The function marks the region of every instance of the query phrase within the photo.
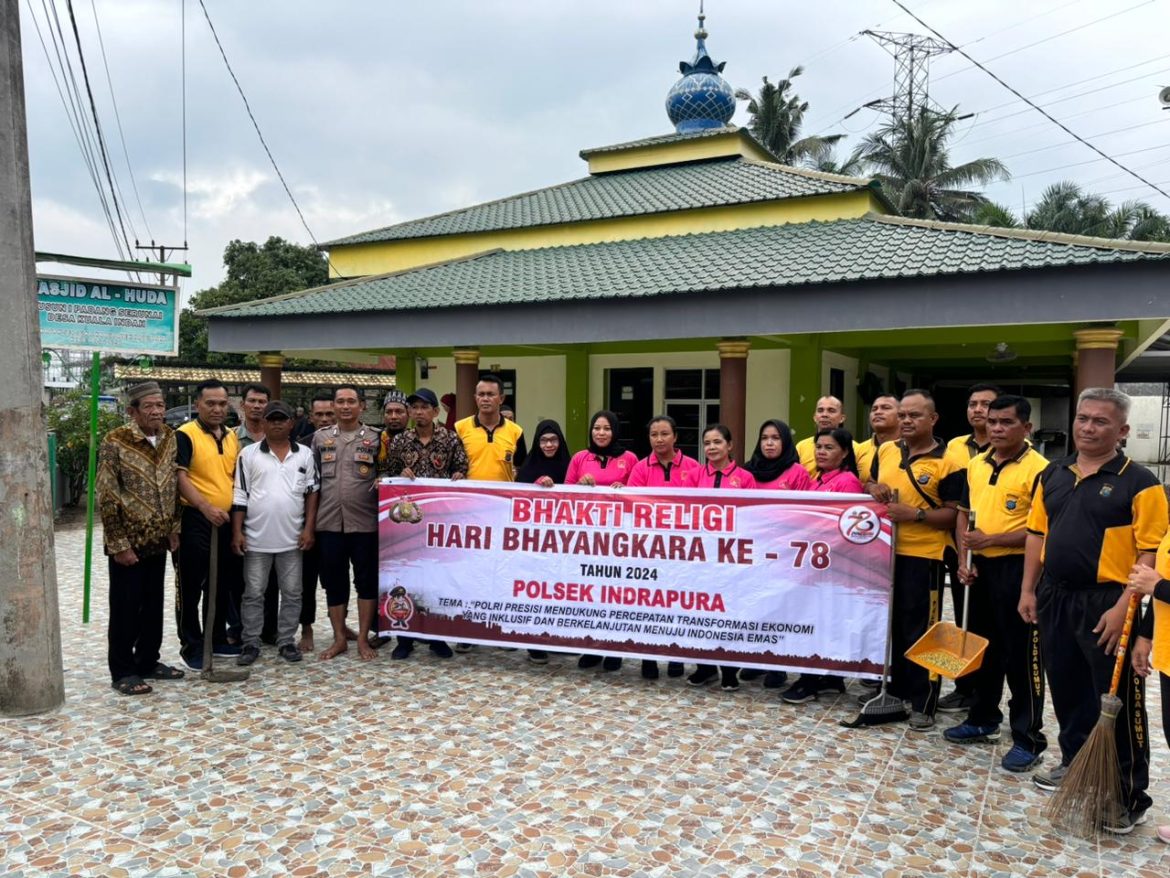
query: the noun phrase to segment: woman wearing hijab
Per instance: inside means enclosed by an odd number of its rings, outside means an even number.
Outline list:
[[[700,470],[697,487],[711,489],[753,489],[757,487],[756,482],[751,473],[734,462],[730,457],[732,438],[731,430],[723,424],[715,424],[707,427],[702,436],[702,443],[706,462]],[[738,667],[699,664],[693,674],[687,678],[688,685],[702,686],[721,675],[721,688],[725,691],[733,691],[739,688]]]
[[[572,457],[565,479],[565,484],[603,487],[626,484],[633,468],[639,462],[633,453],[625,450],[618,440],[618,418],[612,411],[600,410],[591,417],[588,447]]]
[[[771,419],[761,424],[755,449],[745,467],[754,477],[758,488],[770,490],[813,490],[812,481],[807,471],[800,463],[790,427],[783,420]]]
[[[572,456],[564,484],[603,487],[620,487],[626,484],[634,467],[638,463],[636,456],[622,447],[618,440],[618,416],[611,411],[601,410],[593,415],[590,422],[588,448]],[[594,668],[600,663],[604,671],[611,672],[619,670],[623,664],[620,657],[608,656],[604,658],[595,654],[582,654],[577,665],[582,669]],[[657,677],[657,662],[643,662],[643,676],[649,678]],[[653,665],[653,674],[648,674],[647,665]]]
[[[864,494],[864,489],[858,475],[853,438],[847,430],[838,428],[820,430],[814,437],[816,475],[813,481],[813,490],[819,492]],[[845,692],[845,681],[842,677],[820,674],[803,674],[780,696],[783,701],[790,704],[799,704],[817,700],[820,694],[838,695]]]
[[[570,463],[570,453],[559,424],[555,420],[547,419],[538,423],[535,433],[537,448],[535,452],[529,455],[517,472],[516,481],[547,487],[565,483],[565,479]]]

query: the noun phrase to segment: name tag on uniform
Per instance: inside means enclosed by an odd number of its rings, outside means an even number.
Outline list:
[[[324,451],[321,455],[322,462],[332,462],[336,460],[337,456],[337,451]]]
[[[369,452],[358,451],[354,453],[354,460],[360,463],[369,463],[373,462],[373,454]]]

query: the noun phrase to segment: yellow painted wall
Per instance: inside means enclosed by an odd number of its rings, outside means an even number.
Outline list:
[[[775,163],[775,159],[766,152],[738,133],[730,133],[725,135],[706,136],[694,140],[646,146],[594,154],[587,157],[590,174],[596,174],[652,166],[713,159],[721,157],[740,156],[751,159]]]
[[[671,236],[787,224],[861,217],[871,211],[885,213],[884,209],[870,191],[857,192],[609,219],[471,234],[399,240],[365,244],[339,245],[329,249],[332,276],[352,277],[383,274],[451,260],[498,248],[513,250]]]

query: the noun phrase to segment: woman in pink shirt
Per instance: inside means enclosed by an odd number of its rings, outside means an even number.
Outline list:
[[[678,488],[696,487],[700,465],[675,448],[677,437],[677,424],[670,415],[657,415],[648,424],[649,437],[652,453],[635,465],[626,484],[631,487]]]
[[[634,467],[638,462],[636,456],[622,447],[618,440],[617,434],[619,421],[617,415],[610,411],[601,410],[591,417],[588,447],[572,457],[565,478],[565,484],[603,487],[626,484]]]
[[[764,422],[760,428],[756,447],[751,457],[744,466],[756,478],[757,488],[771,490],[813,490],[812,481],[806,469],[800,463],[790,427],[783,420],[771,419]]]
[[[852,434],[846,430],[838,428],[818,431],[814,439],[814,446],[817,471],[813,490],[820,492],[861,494],[865,493],[858,474]],[[800,704],[817,700],[820,694],[838,695],[845,692],[845,679],[839,676],[806,673],[801,675],[790,687],[781,694],[781,698],[785,703]]]
[[[753,489],[757,487],[754,477],[745,469],[737,465],[730,457],[732,437],[731,431],[725,425],[715,424],[707,427],[702,436],[702,441],[706,464],[700,469],[698,487],[721,489]],[[725,692],[739,689],[738,667],[723,666],[718,668],[713,665],[699,664],[687,681],[691,686],[701,686],[714,680],[716,676],[721,676],[721,687]]]

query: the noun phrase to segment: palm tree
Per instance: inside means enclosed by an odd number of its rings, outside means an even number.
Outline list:
[[[970,222],[977,225],[1005,228],[1021,228],[1021,222],[1007,207],[991,201],[984,201],[976,206],[972,211],[969,217]]]
[[[1160,213],[1144,202],[1133,201],[1123,203],[1115,207],[1103,196],[1086,193],[1078,184],[1070,181],[1063,181],[1048,187],[1024,219],[1028,228],[1054,231],[1069,234],[1147,241],[1170,241],[1170,218]]]
[[[934,218],[951,221],[963,221],[969,218],[973,209],[987,199],[971,185],[985,185],[1009,177],[1006,167],[996,158],[978,158],[953,167],[950,163],[947,145],[957,118],[957,108],[943,113],[924,107],[910,117],[895,119],[864,139],[858,151],[861,159],[875,174],[890,193],[893,201],[903,215],[918,218]]]
[[[815,162],[812,167],[818,171],[846,176],[859,177],[865,175],[862,160],[857,152],[851,153],[844,161],[839,161],[835,149],[830,148],[826,155]]]
[[[785,78],[774,84],[765,76],[758,94],[754,95],[746,89],[736,89],[736,99],[747,102],[747,110],[751,117],[748,128],[761,143],[786,164],[816,167],[820,162],[831,158],[833,146],[846,135],[842,134],[800,137],[800,130],[809,105],[795,94],[793,80],[803,73],[803,68],[797,65]]]

